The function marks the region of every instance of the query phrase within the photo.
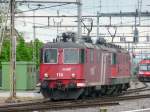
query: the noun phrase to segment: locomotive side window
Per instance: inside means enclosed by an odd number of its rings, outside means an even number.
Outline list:
[[[117,63],[116,60],[116,53],[113,53],[112,56],[112,64],[116,64]]]
[[[94,63],[94,49],[90,49],[90,63]]]
[[[44,63],[57,63],[57,49],[45,49],[44,54]]]
[[[101,52],[99,50],[98,55],[98,63],[102,62],[101,61]]]
[[[71,48],[73,49],[70,48],[66,49],[68,48],[64,49],[64,63],[67,64],[78,64],[79,62],[79,50],[77,49]]]
[[[85,61],[85,53],[84,49],[81,49],[80,54],[80,63],[82,63],[82,65]]]

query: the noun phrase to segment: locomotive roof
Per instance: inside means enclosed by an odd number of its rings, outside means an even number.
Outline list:
[[[81,43],[67,42],[49,42],[45,44],[43,48],[91,48],[102,49],[107,51],[116,52],[118,51],[123,52],[128,52],[124,49],[120,48],[117,46],[110,44],[112,45],[109,45],[105,46],[107,45],[98,44],[84,43],[86,42]]]
[[[54,43],[52,42],[48,42],[50,43],[46,43],[44,47],[45,48],[85,48],[85,46],[83,44],[70,42],[58,42]]]
[[[150,59],[144,59],[140,61],[140,64],[150,64]]]

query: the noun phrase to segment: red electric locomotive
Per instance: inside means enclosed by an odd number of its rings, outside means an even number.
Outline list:
[[[118,46],[99,41],[94,45],[89,38],[83,38],[84,41],[80,42],[75,42],[75,38],[71,38],[64,35],[62,41],[50,43],[45,44],[41,51],[40,77],[41,83],[41,91],[44,97],[48,97],[52,99],[76,99],[84,97],[89,97],[107,95],[111,95],[119,93],[126,90],[129,88],[130,74],[130,58],[129,54],[126,50],[121,48]]]
[[[142,60],[141,60],[139,64],[139,68],[138,79],[143,82],[148,81],[150,81],[150,59],[144,59]]]

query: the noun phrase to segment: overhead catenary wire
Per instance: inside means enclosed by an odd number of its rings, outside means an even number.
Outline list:
[[[62,6],[70,4],[71,3],[63,3],[65,4],[61,4],[50,6],[44,7],[40,7],[33,9],[27,10],[25,11],[15,12],[16,14],[21,13],[23,13],[33,11],[45,9],[52,8],[60,6]]]
[[[42,25],[46,26],[46,24],[39,23],[35,22],[36,25]],[[33,22],[29,21],[25,21],[25,22],[29,24],[33,24]],[[140,33],[149,32],[149,30],[147,30],[139,32]],[[15,20],[17,23],[17,21],[22,22],[24,23],[24,20]],[[134,34],[132,33],[124,33],[127,34]],[[150,20],[150,19],[146,19],[149,20]],[[119,34],[121,33],[116,33]],[[122,32],[121,34],[123,34]]]

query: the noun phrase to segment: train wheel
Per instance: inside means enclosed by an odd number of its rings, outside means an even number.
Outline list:
[[[96,98],[97,97],[96,92],[97,91],[93,91],[91,94],[91,98]]]
[[[115,91],[113,92],[113,96],[118,96],[122,91],[122,85],[116,85]]]
[[[114,86],[108,86],[107,88],[106,95],[111,96],[113,93],[116,87]]]
[[[107,87],[105,85],[103,88],[102,86],[101,93],[102,96],[106,95],[107,89]]]
[[[118,95],[119,87],[118,85],[114,85],[112,88],[111,96],[117,96]]]
[[[122,85],[118,85],[118,95],[122,93],[122,86],[124,85],[120,84]]]
[[[125,84],[123,84],[122,87],[122,91],[127,91],[127,89],[131,86],[127,83]]]
[[[49,91],[50,90],[41,88],[41,92],[45,99],[46,98],[50,98]]]

